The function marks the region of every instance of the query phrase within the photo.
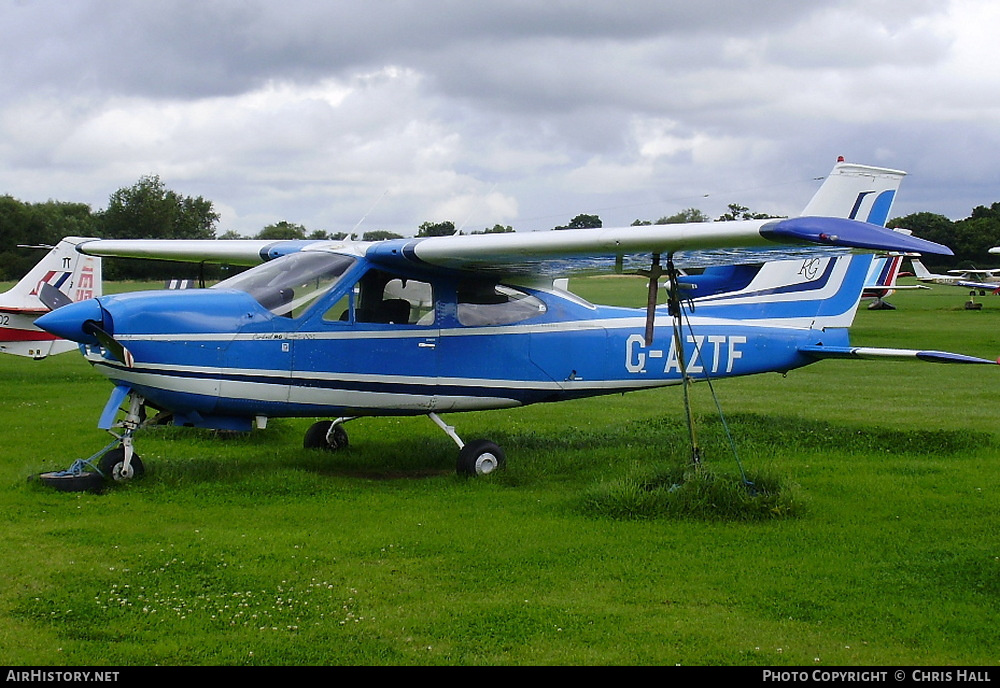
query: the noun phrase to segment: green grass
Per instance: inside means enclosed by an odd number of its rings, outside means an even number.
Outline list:
[[[996,405],[1000,369],[912,363],[826,361],[793,373],[716,382],[715,387],[739,456],[734,457],[706,385],[691,388],[704,470],[684,473],[688,449],[681,394],[676,388],[504,411],[448,415],[464,438],[491,437],[507,450],[508,469],[483,481],[454,475],[455,445],[427,419],[363,419],[348,424],[352,447],[336,456],[302,449],[301,438],[312,419],[275,421],[247,436],[227,437],[181,428],[154,428],[137,437],[148,474],[142,481],[98,495],[58,493],[27,479],[93,453],[108,440],[94,425],[111,387],[75,353],[38,361],[0,357],[4,389],[0,418],[6,431],[0,461],[3,574],[0,581],[0,663],[7,665],[598,664],[852,665],[995,664],[1000,606],[1000,481]],[[982,312],[964,311],[962,291],[943,288],[892,296],[897,312],[859,312],[855,343],[953,350],[989,358],[999,354],[1000,299],[984,296]],[[596,301],[601,292],[628,304],[636,285],[624,278],[583,281],[578,290]],[[743,487],[741,467],[759,490],[754,496]]]

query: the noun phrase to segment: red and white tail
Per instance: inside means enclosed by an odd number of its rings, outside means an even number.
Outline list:
[[[76,343],[60,339],[34,326],[34,320],[50,310],[41,297],[43,291],[47,292],[47,303],[78,301],[100,296],[102,287],[101,258],[83,255],[75,249],[78,244],[89,239],[77,237],[66,237],[50,250],[14,287],[0,295],[0,352],[40,359],[77,348]]]

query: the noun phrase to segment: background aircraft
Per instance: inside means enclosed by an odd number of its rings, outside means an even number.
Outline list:
[[[700,250],[812,243],[827,246],[910,252],[951,253],[946,247],[882,228],[902,172],[839,163],[808,206],[841,216],[410,239],[379,242],[87,242],[78,249],[96,255],[265,263],[208,289],[121,294],[63,306],[37,321],[46,330],[78,342],[87,359],[116,385],[98,427],[121,430],[120,444],[98,460],[101,474],[125,480],[144,470],[133,450],[133,434],[154,411],[180,425],[238,430],[265,426],[269,417],[333,417],[313,424],[303,440],[306,447],[337,449],[347,444],[343,423],[360,416],[427,415],[459,445],[458,472],[472,475],[488,473],[505,464],[503,449],[486,439],[464,442],[438,413],[502,408],[678,384],[690,380],[792,370],[824,358],[892,357],[970,363],[994,362],[938,352],[851,347],[846,336],[871,268],[872,256],[822,252],[760,264],[723,290],[681,300],[675,262]],[[553,286],[553,277],[582,262],[646,253],[650,300],[646,310],[596,306]],[[657,305],[657,283],[665,275],[671,285],[669,304]],[[77,480],[86,470],[80,467],[48,476],[50,482]],[[125,419],[115,422],[124,403]]]
[[[914,271],[917,280],[924,283],[948,285],[961,287],[982,292],[989,291],[994,291],[1000,288],[1000,269],[963,269],[949,270],[947,274],[941,274],[931,273],[918,258],[910,258]]]
[[[877,257],[874,261],[862,295],[862,299],[873,299],[867,308],[871,310],[892,310],[896,307],[884,300],[898,290],[923,289],[930,289],[925,285],[898,285],[897,281],[905,255],[896,253]]]
[[[73,301],[80,301],[100,296],[102,292],[101,258],[78,253],[76,246],[89,239],[67,236],[54,247],[38,247],[50,249],[36,266],[11,289],[0,295],[0,353],[7,353],[39,359],[78,348],[77,343],[58,338],[34,325],[36,318],[50,311],[50,307],[43,303],[41,296],[45,291],[47,303],[57,306]]]

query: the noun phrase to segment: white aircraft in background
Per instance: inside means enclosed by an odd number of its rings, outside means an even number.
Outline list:
[[[63,238],[55,247],[37,247],[50,249],[46,256],[13,287],[0,295],[0,352],[38,359],[77,349],[78,343],[61,339],[35,326],[35,319],[51,310],[41,298],[44,292],[46,302],[55,307],[100,296],[102,291],[101,258],[82,254],[75,249],[79,244],[92,239],[76,237]]]
[[[945,274],[932,273],[916,258],[910,258],[916,278],[919,282],[955,286],[982,291],[997,291],[1000,287],[1000,269],[960,269],[950,270]],[[989,250],[993,253],[994,249]]]

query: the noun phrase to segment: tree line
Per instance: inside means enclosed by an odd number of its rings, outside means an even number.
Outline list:
[[[915,236],[946,245],[954,251],[954,257],[933,256],[933,267],[952,268],[990,267],[997,264],[998,257],[989,253],[989,249],[1000,245],[1000,202],[988,206],[976,206],[970,216],[961,220],[954,221],[942,215],[928,212],[918,212],[890,220],[886,226],[911,230]]]
[[[297,239],[345,239],[348,233],[308,229],[302,225],[283,220],[265,227],[252,236],[244,237],[233,231],[216,234],[219,217],[212,202],[201,197],[183,196],[168,188],[158,176],[143,176],[133,185],[121,188],[110,195],[107,208],[95,211],[87,204],[51,200],[41,203],[25,203],[8,195],[0,196],[0,280],[11,281],[21,278],[39,259],[39,252],[20,246],[55,245],[63,236],[88,236],[119,239],[227,239],[250,238],[272,240]],[[887,226],[907,228],[916,236],[947,245],[956,253],[952,258],[935,258],[935,264],[944,267],[989,266],[998,260],[987,251],[992,247],[1000,245],[1000,207],[999,203],[975,207],[968,218],[953,221],[944,216],[928,212],[920,212],[891,220]],[[121,259],[105,262],[105,279],[160,279],[194,277],[218,278],[225,275],[226,268],[212,267],[205,272],[197,265]],[[417,237],[514,232],[513,226],[499,224],[480,230],[457,229],[452,221],[422,223],[416,230]],[[640,226],[713,221],[698,208],[689,208],[654,221],[637,219],[631,225]],[[759,219],[773,217],[738,204],[729,204],[728,211],[715,220]],[[599,228],[604,225],[597,214],[581,214],[552,230]],[[366,241],[403,238],[400,234],[383,230],[370,230],[356,238]]]

